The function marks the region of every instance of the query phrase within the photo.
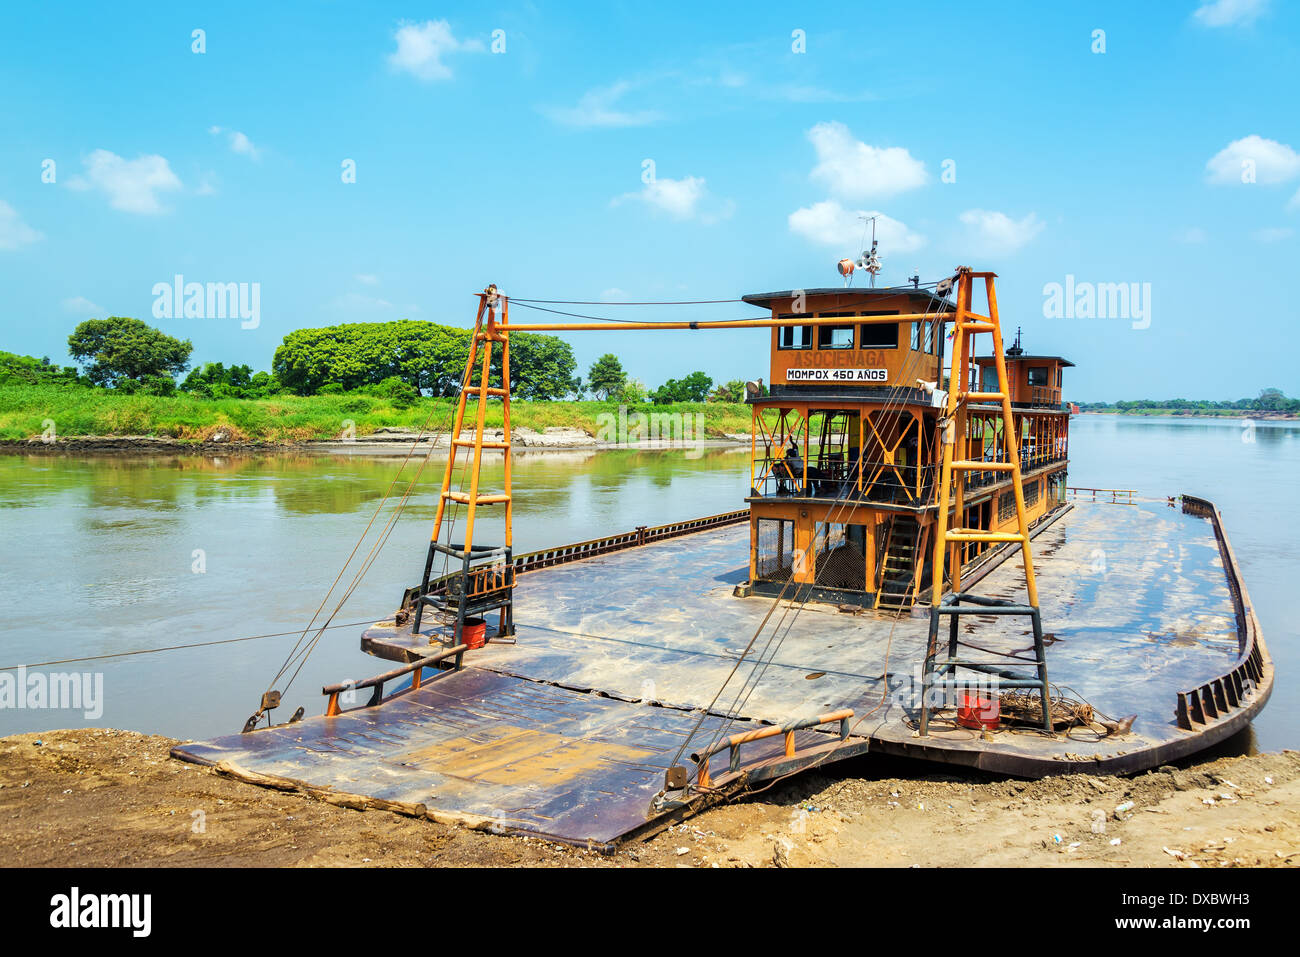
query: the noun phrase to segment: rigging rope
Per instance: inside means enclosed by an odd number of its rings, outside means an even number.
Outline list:
[[[746,706],[758,684],[788,635],[808,599],[806,594],[803,599],[797,599],[794,614],[778,641],[776,637],[790,612],[792,606],[787,606],[758,657],[758,666],[753,669],[739,690],[725,719],[714,734],[709,744],[703,751],[707,752],[717,745],[736,719],[738,709]],[[718,700],[763,631],[794,579],[793,562],[792,570],[740,657],[722,683],[709,706],[700,716],[695,725],[683,741],[670,765],[676,765],[691,740],[698,732],[706,716],[714,711]],[[891,387],[888,400],[882,407],[882,412],[887,413],[898,411],[904,404],[904,390],[912,387],[900,385]],[[838,515],[847,507],[851,508],[850,515],[858,508],[858,504],[848,505],[848,495],[851,485],[846,481],[842,495],[837,500]],[[828,513],[828,517],[820,523],[803,555],[805,561],[808,553],[814,546],[823,528],[832,523],[832,513]],[[936,348],[941,349],[943,332],[942,323],[937,317],[931,320],[922,320],[922,324],[934,322]],[[901,615],[902,609],[897,609],[891,628],[887,648],[886,664],[893,637],[894,628]],[[887,665],[883,677],[885,688],[880,702],[870,714],[879,709],[888,695],[888,674]],[[905,360],[905,371],[916,371],[909,364],[917,361],[915,353]],[[817,584],[824,567],[818,569],[815,563],[813,587]],[[863,466],[863,456],[864,450],[860,449],[857,470],[860,477]],[[933,308],[939,304],[939,300],[932,300],[926,311],[927,316],[931,314]],[[940,379],[942,376],[942,359],[940,359]],[[905,375],[900,377],[900,383],[907,380]],[[805,430],[810,426],[805,418]],[[924,560],[918,555],[916,560]]]
[[[214,640],[153,648],[138,649],[122,652],[109,653],[98,655],[59,659],[27,664],[0,666],[0,671],[9,671],[21,668],[30,669],[55,665],[120,658],[171,651],[214,646],[277,637],[285,637],[299,633],[296,629],[290,631]],[[328,625],[332,629],[346,628],[374,624],[375,618],[362,621]]]

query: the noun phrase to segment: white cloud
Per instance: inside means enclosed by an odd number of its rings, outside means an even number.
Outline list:
[[[182,189],[182,183],[170,168],[167,160],[159,155],[144,155],[129,161],[107,150],[97,149],[83,160],[83,174],[74,176],[68,183],[70,188],[81,190],[98,189],[107,195],[111,206],[122,211],[143,214],[157,214],[167,211],[159,199],[158,193]]]
[[[243,133],[239,131],[232,131],[231,138],[231,148],[234,152],[247,155],[254,159],[259,158],[260,152],[252,143],[250,139]]]
[[[708,192],[704,177],[687,176],[680,179],[657,177],[645,185],[641,191],[622,195],[612,200],[610,205],[616,205],[629,200],[639,201],[678,220],[697,219],[705,223],[712,223],[730,216],[735,206],[730,200],[717,200]]]
[[[209,133],[213,135],[228,134],[228,141],[231,151],[240,154],[245,155],[254,160],[259,160],[261,156],[261,150],[253,144],[250,138],[242,132],[237,130],[227,130],[223,127],[214,125],[209,128]]]
[[[376,285],[379,281],[377,276],[373,274],[356,274],[355,279],[365,285]]]
[[[1032,212],[1020,220],[1014,220],[1001,212],[979,209],[971,209],[962,213],[958,219],[968,227],[970,241],[982,246],[981,252],[1009,252],[1019,249],[1038,235],[1044,227],[1044,223]]]
[[[788,225],[792,232],[818,244],[836,247],[847,257],[854,258],[859,254],[864,234],[864,217],[876,216],[876,234],[882,259],[896,253],[908,253],[920,249],[925,243],[925,238],[902,223],[877,211],[855,210],[846,209],[834,200],[827,200],[793,211],[788,218]]]
[[[1288,202],[1287,209],[1293,211],[1300,210],[1300,190],[1297,191]]]
[[[1264,138],[1255,133],[1232,142],[1208,161],[1206,165],[1208,182],[1226,184],[1241,183],[1243,171],[1248,163],[1253,164],[1256,182],[1263,184],[1274,184],[1286,181],[1300,173],[1300,155],[1288,145]]]
[[[1174,239],[1179,242],[1187,244],[1199,244],[1208,241],[1208,235],[1205,229],[1200,227],[1191,227],[1175,234]]]
[[[1194,12],[1192,16],[1204,26],[1213,27],[1248,25],[1264,13],[1269,4],[1269,0],[1205,0]]]
[[[923,164],[902,147],[877,148],[854,139],[846,126],[838,121],[816,124],[806,133],[817,154],[818,161],[811,174],[813,180],[823,183],[834,195],[848,199],[891,195],[921,186],[929,179]]]
[[[631,110],[618,108],[618,101],[634,86],[629,81],[621,81],[610,86],[591,90],[581,96],[576,106],[563,108],[551,107],[543,108],[542,112],[554,121],[563,125],[582,128],[611,128],[645,126],[662,119],[662,114],[652,110]]]
[[[1290,238],[1294,233],[1294,229],[1287,227],[1270,227],[1257,230],[1251,234],[1251,238],[1259,242],[1267,243],[1278,242]]]
[[[5,201],[0,200],[0,250],[13,250],[25,245],[35,242],[43,238],[43,234],[26,224],[16,210]]]
[[[82,296],[76,296],[62,300],[61,305],[68,312],[84,316],[95,316],[102,315],[105,311],[98,305]]]
[[[420,24],[406,22],[401,24],[395,32],[396,50],[387,56],[390,67],[399,72],[407,72],[425,82],[450,79],[452,75],[451,68],[442,60],[446,55],[459,52],[483,52],[484,46],[480,40],[457,41],[447,20],[430,20]]]

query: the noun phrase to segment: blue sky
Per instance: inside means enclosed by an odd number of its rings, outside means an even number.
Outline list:
[[[285,333],[304,326],[407,317],[468,326],[478,290],[491,281],[518,298],[601,300],[725,299],[756,291],[838,284],[835,261],[860,253],[861,212],[879,213],[883,282],[941,278],[959,263],[998,271],[1003,325],[1023,325],[1029,348],[1074,358],[1066,394],[1081,400],[1177,396],[1236,399],[1269,385],[1300,394],[1290,345],[1298,311],[1291,286],[1300,232],[1300,12],[1276,0],[1169,1],[1156,4],[897,3],[785,9],[754,4],[341,4],[5,4],[0,25],[0,278],[5,292],[0,349],[66,360],[66,336],[81,318],[133,315],[194,341],[196,362],[223,360],[266,368]],[[581,368],[608,350],[649,386],[700,368],[721,380],[766,375],[767,337],[750,332],[570,334]],[[259,283],[261,321],[252,329],[231,318],[153,318],[154,286],[179,274],[188,281]],[[1045,316],[1045,285],[1149,283],[1149,320]],[[683,308],[584,307],[582,313],[653,318],[733,318],[754,310],[737,304]],[[356,182],[343,182],[343,161],[355,161]]]

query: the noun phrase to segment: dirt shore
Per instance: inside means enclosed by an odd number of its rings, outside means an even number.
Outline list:
[[[595,866],[599,867],[970,866],[1261,867],[1300,864],[1300,752],[1222,758],[1179,769],[1165,768],[1131,778],[1070,776],[1032,782],[930,770],[869,758],[846,763],[841,771],[796,777],[731,805],[716,808],[609,856],[539,840],[494,835],[373,810],[361,811],[252,786],[167,756],[174,740],[117,730],[77,730],[0,737],[0,845],[10,866]]]

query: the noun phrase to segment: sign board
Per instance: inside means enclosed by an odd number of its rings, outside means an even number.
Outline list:
[[[786,382],[858,382],[881,383],[887,382],[887,370],[882,368],[791,368],[786,371]]]

